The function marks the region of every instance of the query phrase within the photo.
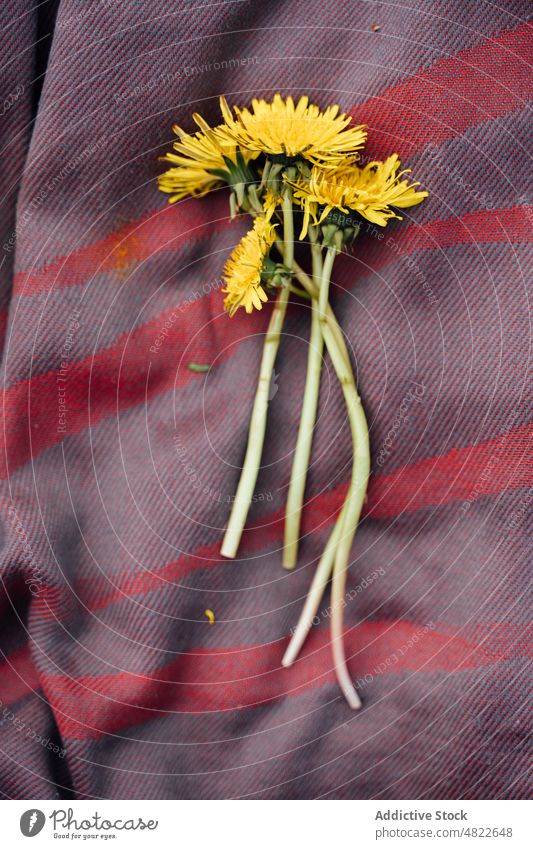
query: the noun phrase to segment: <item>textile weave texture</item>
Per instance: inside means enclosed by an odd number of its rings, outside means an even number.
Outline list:
[[[0,657],[0,791],[10,798],[337,798],[466,799],[528,796],[528,542],[531,530],[530,320],[527,281],[531,268],[531,207],[528,146],[531,41],[526,2],[342,2],[335,0],[192,2],[76,0],[43,3],[7,0],[1,10],[0,239],[2,378]],[[279,92],[339,105],[370,129],[366,153],[376,159],[396,151],[431,196],[382,233],[369,226],[335,266],[331,301],[346,336],[370,426],[372,469],[368,500],[352,553],[345,611],[347,660],[365,707],[352,713],[338,691],[332,668],[327,595],[299,661],[287,671],[280,662],[350,477],[350,441],[341,392],[325,359],[298,568],[291,574],[281,569],[283,514],[303,388],[309,333],[309,309],[303,302],[290,304],[272,388],[265,453],[249,522],[236,561],[221,559],[219,549],[242,459],[269,306],[253,316],[223,314],[220,278],[224,260],[246,228],[246,220],[229,221],[226,191],[169,206],[155,184],[176,123],[190,131],[194,110],[217,123],[219,94],[240,105]],[[190,371],[189,362],[213,365],[207,374]]]

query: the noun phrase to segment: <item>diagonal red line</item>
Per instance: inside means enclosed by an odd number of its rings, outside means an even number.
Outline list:
[[[444,505],[459,501],[469,503],[507,488],[528,487],[533,483],[533,471],[521,460],[530,452],[533,424],[512,430],[498,438],[473,446],[453,449],[446,454],[422,460],[391,473],[378,475],[371,479],[365,515],[380,519],[394,518],[403,512]],[[173,584],[192,571],[220,565],[219,542],[196,549],[195,554],[185,555],[155,571],[146,571],[132,575],[130,568],[118,576],[116,583],[107,582],[103,592],[98,581],[83,579],[75,590],[85,608],[94,612],[104,609],[115,603],[153,590],[162,584]],[[309,500],[304,517],[303,533],[307,534],[332,523],[345,495],[345,487],[339,487]],[[283,511],[278,511],[263,518],[261,524],[246,531],[241,548],[241,557],[249,556],[271,544],[281,543],[283,529]],[[3,684],[12,695],[12,701],[26,694],[25,677],[36,687],[35,674],[31,665],[26,668],[21,660],[22,681],[13,672],[9,678],[3,676]],[[52,616],[52,610],[43,606],[41,616]],[[13,656],[13,665],[18,668],[18,659]],[[145,599],[144,606],[150,608]]]
[[[476,445],[453,449],[439,456],[426,458],[392,472],[375,475],[370,480],[365,516],[371,519],[393,519],[403,513],[459,502],[472,503],[481,497],[495,494],[507,488],[523,488],[533,484],[533,469],[521,460],[530,453],[533,428],[532,424],[516,428],[497,438]],[[76,588],[77,595],[88,610],[97,611],[128,598],[158,589],[165,584],[174,585],[190,572],[220,566],[224,561],[220,556],[220,541],[198,548],[194,553],[185,554],[155,570],[132,573],[130,567],[103,586],[93,578],[82,580]],[[343,485],[306,501],[302,530],[305,535],[332,524],[342,503],[347,488]],[[240,557],[245,558],[272,545],[280,545],[283,535],[284,510],[279,510],[262,517],[260,524],[246,530],[239,552]],[[143,606],[150,608],[148,601],[143,600]]]
[[[280,660],[285,639],[268,644],[199,650],[180,655],[166,666],[141,673],[122,673],[74,678],[62,673],[37,675],[28,646],[6,659],[0,666],[3,704],[8,705],[41,688],[53,709],[63,739],[89,739],[112,733],[174,713],[194,714],[210,711],[228,711],[264,705],[278,698],[300,695],[334,681],[327,629],[314,629],[309,636],[304,653],[291,670],[280,669]],[[487,666],[501,661],[505,656],[496,646],[490,649],[478,645],[475,633],[470,641],[456,632],[456,627],[443,625],[433,629],[400,620],[379,620],[363,623],[349,630],[346,636],[347,652],[360,680],[411,670],[448,673]],[[516,629],[512,626],[498,625],[499,643],[509,643]]]
[[[235,229],[235,223],[227,218],[227,196],[220,194],[207,207],[197,202],[195,206],[168,206],[148,214],[144,218],[121,229],[100,242],[83,248],[67,257],[56,260],[49,265],[30,274],[18,273],[15,282],[15,294],[23,297],[84,284],[101,271],[114,271],[145,260],[162,252],[179,252],[185,244],[203,239],[205,235],[204,228],[209,228],[209,234]],[[497,210],[492,217],[484,211],[470,213],[473,227],[480,225],[480,242],[501,238],[501,228],[496,217]],[[512,218],[505,224],[511,235],[516,232],[519,240],[526,239],[528,233],[522,209],[504,210]],[[424,226],[430,238],[437,239],[445,247],[450,234],[450,220],[428,222]],[[404,227],[403,234],[406,244],[411,240],[424,240],[423,233],[417,227]],[[463,241],[471,241],[465,229]],[[362,244],[359,249],[364,253],[366,247]],[[453,244],[458,243],[456,235]]]
[[[196,200],[188,200],[179,204],[163,206],[114,231],[104,238],[70,253],[29,272],[17,272],[14,283],[14,291],[20,298],[86,284],[98,273],[121,270],[145,260],[163,250],[180,250],[184,244],[204,239],[206,227],[210,236],[219,229],[226,229],[234,223],[228,220],[228,195],[223,191],[211,193],[208,204],[200,203]]]
[[[8,307],[0,307],[0,351],[3,350],[6,332],[8,320]]]
[[[257,706],[281,697],[298,695],[333,681],[327,628],[312,629],[302,656],[291,670],[281,670],[279,664],[286,638],[269,644],[197,650],[181,654],[163,668],[137,673],[120,673],[75,678],[63,673],[38,675],[28,644],[0,662],[0,679],[2,683],[2,707],[9,712],[9,705],[42,688],[48,697],[63,737],[85,739],[119,731],[173,712],[192,713],[217,710],[225,711]],[[402,620],[376,620],[362,623],[346,632],[346,643],[351,666],[356,666],[359,681],[413,669],[422,672],[455,672],[494,664],[511,657],[530,655],[530,643],[521,623],[476,623],[458,632],[456,626],[441,624],[433,629]]]
[[[231,356],[232,345],[262,328],[265,322],[264,313],[231,321],[224,314],[219,322],[212,324],[206,338],[199,336],[193,341],[194,332],[222,309],[220,292],[213,292],[208,299],[190,303],[173,323],[161,353],[152,354],[150,350],[166,321],[170,321],[174,311],[169,311],[123,335],[110,347],[99,351],[93,356],[68,364],[65,383],[59,383],[61,372],[49,372],[21,382],[5,391],[3,400],[5,452],[0,469],[0,476],[5,477],[13,470],[65,438],[133,406],[142,404],[162,393],[202,377],[187,370],[186,362],[180,360],[187,351],[187,361],[212,362],[216,358],[218,363]],[[58,390],[65,391],[67,404],[66,425],[58,416]],[[60,431],[64,425],[67,433]]]
[[[1,707],[21,699],[35,691],[39,686],[39,677],[31,655],[29,644],[26,644],[6,657],[0,652],[0,680],[1,684],[0,703]]]
[[[312,630],[302,656],[291,670],[282,670],[279,665],[286,638],[269,644],[197,650],[181,654],[164,667],[137,673],[120,673],[73,678],[65,673],[38,675],[28,644],[0,663],[0,679],[2,683],[2,707],[9,711],[9,705],[42,688],[49,701],[63,738],[91,739],[174,713],[202,713],[208,711],[227,711],[262,705],[281,697],[297,696],[333,681],[328,633],[326,628]],[[530,645],[520,624],[504,623],[486,625],[479,623],[459,632],[455,626],[441,624],[434,629],[401,620],[377,620],[362,623],[346,633],[347,653],[360,681],[391,673],[414,670],[424,673],[437,671],[451,673],[494,664],[513,656],[527,656]],[[511,644],[515,645],[513,653],[508,652]]]
[[[456,136],[474,124],[500,117],[527,104],[533,91],[530,69],[532,50],[531,27],[525,24],[515,29],[503,32],[480,44],[462,51],[455,56],[444,58],[436,62],[434,66],[386,89],[380,94],[355,107],[352,113],[355,123],[365,123],[369,126],[371,146],[376,157],[390,152],[391,144],[400,147],[403,158],[431,143],[437,144]]]
[[[93,356],[69,364],[66,386],[68,405],[67,434],[58,430],[58,372],[51,371],[17,383],[3,392],[5,450],[0,469],[0,478],[70,435],[80,432],[89,425],[94,426],[106,417],[146,402],[160,394],[197,378],[183,367],[177,373],[176,366],[186,351],[191,361],[212,362],[222,349],[228,358],[238,341],[263,327],[267,320],[268,307],[258,314],[230,319],[223,315],[210,326],[210,333],[192,339],[205,322],[221,312],[221,293],[214,291],[207,296],[187,305],[172,325],[162,353],[152,357],[149,348],[174,311],[169,311],[123,335],[110,347],[99,351]],[[531,239],[521,208],[489,212],[485,210],[468,214],[464,218],[433,222],[422,229],[413,226],[395,233],[395,246],[405,255],[413,251],[464,244],[491,242],[498,239],[517,243]],[[395,259],[394,251],[380,251],[373,268]],[[151,358],[152,362],[148,387],[146,381]]]
[[[75,678],[62,674],[41,676],[41,684],[54,712],[63,738],[90,738],[123,730],[176,712],[185,714],[237,710],[265,705],[277,699],[300,695],[334,681],[328,629],[315,629],[301,658],[289,671],[279,668],[284,639],[269,644],[196,651],[180,655],[164,667],[143,674],[123,673]],[[464,639],[454,628],[443,626],[430,630],[409,622],[383,620],[359,624],[346,634],[346,645],[351,667],[356,669],[360,679],[369,674],[374,678],[385,674],[413,670],[451,673],[476,668],[482,668],[500,661],[500,656]]]

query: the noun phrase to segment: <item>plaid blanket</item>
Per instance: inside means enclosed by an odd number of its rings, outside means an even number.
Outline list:
[[[0,790],[14,798],[518,798],[527,795],[527,561],[532,477],[528,276],[532,215],[528,190],[527,111],[531,47],[524,0],[495,4],[437,0],[413,3],[233,0],[223,3],[6,0],[2,6],[0,267],[2,336]],[[345,608],[347,660],[365,707],[351,713],[334,681],[329,643],[330,601],[325,597],[299,662],[283,670],[280,661],[349,480],[350,444],[342,397],[326,360],[298,567],[292,574],[280,568],[283,514],[302,393],[310,322],[305,303],[290,304],[272,390],[265,455],[238,560],[224,561],[218,551],[243,456],[250,408],[270,306],[253,316],[223,314],[219,282],[224,259],[247,225],[229,221],[226,192],[169,206],[155,187],[174,122],[190,130],[193,110],[217,123],[219,94],[240,104],[279,92],[339,105],[369,127],[368,155],[378,158],[395,151],[430,192],[429,199],[381,234],[369,225],[335,267],[331,298],[350,347],[371,429],[372,476],[365,513],[353,548]],[[190,362],[211,364],[208,374],[189,370]]]

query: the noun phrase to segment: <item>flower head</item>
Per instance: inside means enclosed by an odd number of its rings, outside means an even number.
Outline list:
[[[410,170],[398,171],[400,163],[397,154],[393,154],[384,161],[371,161],[363,169],[351,164],[332,170],[325,170],[314,166],[308,181],[300,180],[293,183],[294,197],[304,210],[304,220],[301,238],[307,233],[310,216],[320,224],[333,209],[345,213],[355,212],[378,226],[385,226],[390,218],[402,218],[396,212],[396,208],[406,208],[418,204],[428,196],[428,191],[417,191],[418,182],[409,183],[407,179],[402,179]]]
[[[196,113],[194,119],[200,129],[192,134],[188,134],[175,124],[173,130],[180,140],[173,143],[174,152],[167,152],[162,159],[171,163],[172,167],[158,177],[158,186],[161,191],[171,194],[168,202],[173,203],[188,195],[201,197],[218,185],[224,183],[245,182],[250,179],[250,174],[246,173],[246,163],[253,157],[251,153],[238,151],[235,143],[220,134],[219,128],[212,128]]]
[[[232,317],[240,306],[244,307],[247,313],[252,313],[254,306],[257,310],[262,308],[262,303],[267,300],[267,296],[262,286],[261,274],[264,261],[276,237],[275,226],[262,217],[257,217],[251,230],[246,233],[232,253],[225,266],[223,274],[223,279],[226,284],[222,291],[226,294],[223,306]]]
[[[328,167],[337,165],[341,159],[354,154],[365,143],[366,131],[362,126],[350,127],[351,117],[339,113],[339,105],[330,106],[324,111],[309,102],[308,97],[301,97],[296,106],[291,96],[285,100],[277,93],[270,104],[264,100],[252,99],[251,109],[246,108],[241,110],[236,107],[234,116],[225,100],[221,97],[221,107],[225,123],[221,133],[252,155],[265,154],[270,157],[304,158],[313,163]]]

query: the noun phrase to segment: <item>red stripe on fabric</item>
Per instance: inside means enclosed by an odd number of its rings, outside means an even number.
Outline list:
[[[507,488],[527,487],[533,482],[533,466],[522,461],[531,451],[531,440],[533,436],[533,424],[528,424],[511,430],[500,437],[472,446],[454,448],[437,458],[424,459],[387,475],[376,476],[371,485],[372,496],[377,506],[369,511],[369,515],[378,518],[396,515],[405,509],[412,510],[423,509],[432,505],[442,505],[456,501],[473,502],[483,496],[497,493]]]
[[[374,155],[383,156],[389,154],[392,145],[400,150],[403,158],[431,143],[438,144],[458,135],[474,124],[497,118],[526,105],[532,94],[532,85],[529,67],[531,59],[531,27],[525,24],[515,29],[503,32],[480,44],[462,51],[454,56],[437,61],[433,67],[387,89],[380,94],[358,105],[351,113],[356,123],[366,123],[369,128],[369,140]]]
[[[268,307],[261,313],[232,319],[222,316],[207,340],[198,337],[188,351],[190,340],[204,317],[220,314],[223,299],[217,290],[185,306],[178,321],[173,322],[165,343],[165,356],[153,356],[149,387],[144,386],[150,358],[149,347],[176,310],[169,311],[123,335],[111,346],[84,360],[69,363],[66,387],[68,400],[67,433],[58,429],[59,421],[52,411],[58,408],[58,372],[48,372],[14,385],[3,393],[5,454],[0,465],[0,478],[48,448],[63,441],[65,437],[97,424],[104,418],[143,403],[177,385],[183,385],[196,377],[182,367],[177,377],[175,372],[176,364],[187,349],[191,360],[211,362],[222,349],[230,357],[230,348],[241,338],[247,338],[251,332],[256,332],[266,324]],[[434,222],[423,229],[413,226],[394,235],[396,251],[383,251],[384,262],[394,260],[398,251],[405,255],[415,250],[432,249],[467,243],[498,239],[515,242],[528,240],[532,237],[520,208],[493,212],[483,211],[469,214],[460,219]]]
[[[401,246],[402,251],[441,249],[465,244],[492,243],[502,241],[518,244],[533,242],[531,226],[528,222],[522,206],[492,210],[477,210],[460,217],[436,220],[420,225],[413,224],[390,233],[396,245]],[[367,247],[372,246],[372,240],[368,240]]]
[[[3,350],[8,320],[8,315],[9,315],[7,307],[0,307],[0,350]]]
[[[100,271],[121,271],[161,252],[179,252],[187,242],[202,240],[204,227],[209,227],[209,234],[235,229],[236,223],[223,217],[227,210],[227,198],[218,198],[215,207],[211,204],[207,207],[197,203],[193,210],[174,206],[152,212],[143,220],[135,223],[104,239],[29,275],[18,273],[15,285],[15,293],[20,296],[28,296],[72,286],[85,284]],[[531,241],[531,233],[521,207],[491,211],[482,210],[471,213],[463,219],[436,220],[425,224],[424,229],[414,226],[403,228],[401,238],[407,249],[431,249],[435,239],[442,248],[473,241],[469,231],[476,233],[476,241],[485,242],[499,240],[504,236],[511,241]],[[372,242],[361,243],[358,253],[364,260],[365,250],[371,250]],[[499,214],[504,218],[505,229],[498,219]],[[400,238],[395,230],[394,238],[397,243]]]
[[[487,650],[501,660],[506,660],[518,657],[533,658],[533,644],[531,639],[533,632],[533,624],[522,621],[518,621],[513,625],[497,623],[488,624],[477,623],[470,628],[477,642],[482,642]],[[516,600],[515,596],[509,593],[506,597],[512,605]],[[511,626],[514,630],[514,634],[509,633]]]
[[[493,495],[507,488],[525,488],[533,483],[533,468],[521,460],[531,452],[533,425],[527,425],[510,431],[499,438],[476,445],[453,449],[437,457],[429,457],[390,473],[383,473],[371,477],[364,515],[371,519],[393,519],[403,513],[462,501],[469,505],[484,496]],[[130,567],[114,582],[109,582],[103,591],[95,578],[81,581],[74,589],[87,610],[98,611],[127,598],[162,588],[161,584],[178,582],[188,573],[217,566],[224,562],[220,555],[220,540],[168,563],[156,570],[132,574]],[[311,534],[322,528],[332,526],[347,490],[344,485],[306,501],[302,529],[303,534]],[[245,558],[272,545],[280,545],[283,537],[284,509],[263,517],[259,526],[246,528],[238,555]],[[150,607],[144,599],[144,607]]]
[[[0,705],[11,704],[34,692],[39,686],[39,678],[33,662],[29,645],[26,645],[6,657],[2,655],[3,659],[0,663]]]
[[[200,204],[197,199],[190,199],[182,203],[159,208],[109,234],[104,238],[56,259],[40,268],[17,273],[14,282],[14,292],[17,296],[25,297],[85,284],[101,272],[123,272],[131,266],[136,265],[163,250],[180,250],[185,243],[195,242],[205,238],[204,228],[209,227],[209,236],[221,229],[226,229],[230,223],[226,218],[228,214],[228,197],[225,191],[211,194],[209,204]]]
[[[334,681],[328,631],[317,629],[310,634],[305,652],[290,670],[279,668],[286,639],[269,644],[238,648],[197,651],[181,655],[165,667],[143,674],[120,673],[95,677],[70,678],[65,675],[44,675],[42,685],[53,710],[63,739],[85,739],[122,731],[126,728],[160,718],[166,713],[198,713],[239,710],[264,705],[281,698],[300,695]],[[357,626],[346,633],[346,648],[354,678],[362,679],[369,674],[374,678],[389,673],[410,671],[452,673],[499,663],[500,657],[465,639],[453,629],[445,626],[435,629],[402,621],[375,621]]]
[[[170,311],[122,336],[110,347],[80,361],[71,362],[65,372],[65,382],[61,381],[61,371],[42,374],[13,386],[4,393],[4,442],[5,452],[0,465],[0,477],[5,477],[16,468],[39,455],[43,451],[90,426],[94,427],[104,418],[146,402],[153,397],[202,377],[189,371],[184,362],[177,370],[182,357],[187,351],[187,360],[199,362],[221,362],[231,356],[233,345],[259,331],[267,324],[271,304],[261,313],[229,320],[224,314],[219,323],[210,324],[210,333],[192,340],[195,330],[221,311],[221,295],[215,290],[208,299],[190,303],[179,315],[179,320],[170,321],[175,311]],[[164,354],[149,352],[166,322],[170,322],[164,348]],[[66,419],[59,419],[59,390],[65,391]]]

